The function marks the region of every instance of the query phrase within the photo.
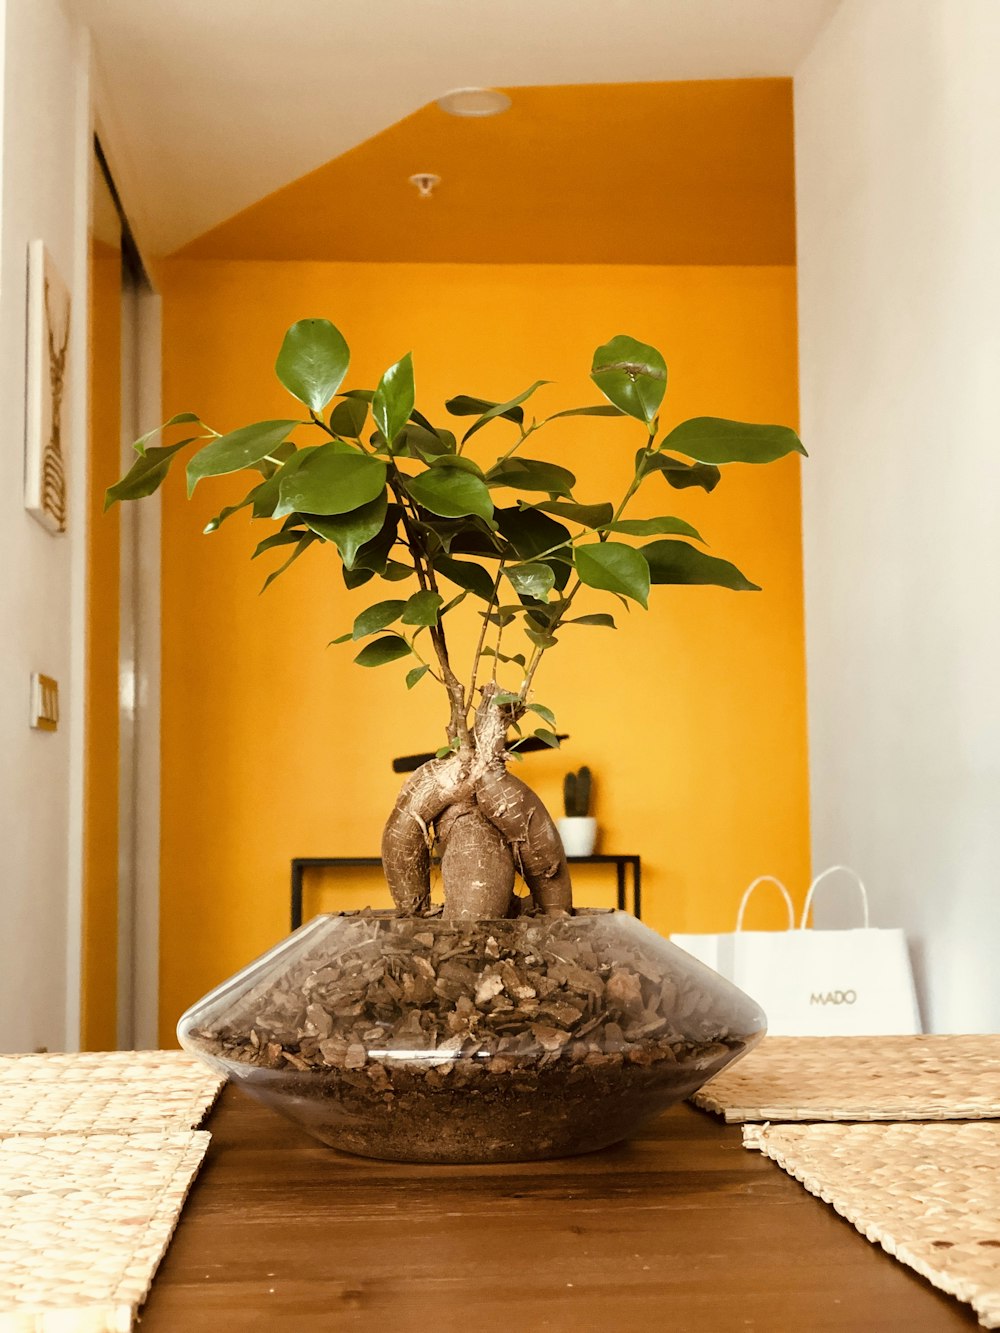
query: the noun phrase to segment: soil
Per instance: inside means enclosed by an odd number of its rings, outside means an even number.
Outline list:
[[[360,1155],[412,1161],[474,1162],[525,1160],[590,1151],[627,1137],[647,1117],[689,1094],[755,1042],[761,1028],[753,1006],[734,1006],[731,989],[697,963],[676,965],[676,952],[650,933],[654,948],[608,926],[616,914],[465,922],[362,913],[346,924],[334,953],[304,952],[254,984],[215,1018],[202,1011],[187,1040],[207,1057],[219,1062],[251,1093],[294,1119],[321,1141]]]

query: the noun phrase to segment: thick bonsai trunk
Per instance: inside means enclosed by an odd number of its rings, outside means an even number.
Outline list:
[[[537,909],[549,913],[572,911],[572,892],[565,854],[554,823],[536,793],[507,771],[505,743],[510,713],[492,705],[490,690],[480,706],[469,742],[452,754],[425,764],[404,784],[382,836],[383,868],[398,910],[414,915],[428,910],[430,899],[430,851],[433,843],[440,850],[446,917],[461,919],[505,918],[514,910],[514,869],[521,873]]]

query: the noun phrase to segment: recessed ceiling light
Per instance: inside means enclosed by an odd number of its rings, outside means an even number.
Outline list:
[[[448,114],[465,117],[484,117],[499,114],[507,110],[511,104],[511,99],[503,92],[486,88],[469,87],[452,90],[436,100],[438,106]]]
[[[409,182],[416,187],[419,193],[419,197],[423,199],[430,198],[435,187],[440,183],[441,179],[437,174],[424,172],[409,176]]]

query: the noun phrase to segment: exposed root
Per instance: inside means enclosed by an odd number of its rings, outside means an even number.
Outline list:
[[[383,831],[381,851],[384,872],[396,906],[403,914],[418,914],[427,910],[430,899],[430,869],[429,828],[448,806],[471,798],[472,785],[468,777],[468,763],[460,754],[433,760],[419,768],[404,785]]]
[[[527,785],[501,767],[495,767],[482,775],[476,785],[476,800],[480,810],[501,834],[513,851],[524,879],[532,894],[536,907],[548,913],[572,911],[572,890],[566,858],[558,832],[542,801]]]
[[[470,800],[459,807],[451,806],[441,822],[441,835],[443,839],[442,874],[445,893],[444,915],[448,918],[474,920],[505,918],[510,914],[515,876],[513,857],[509,846],[495,826],[484,817]]]

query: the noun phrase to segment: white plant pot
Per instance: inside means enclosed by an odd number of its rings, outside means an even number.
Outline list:
[[[593,854],[597,837],[597,825],[595,817],[566,817],[556,820],[557,828],[567,856],[572,857],[588,856]]]

